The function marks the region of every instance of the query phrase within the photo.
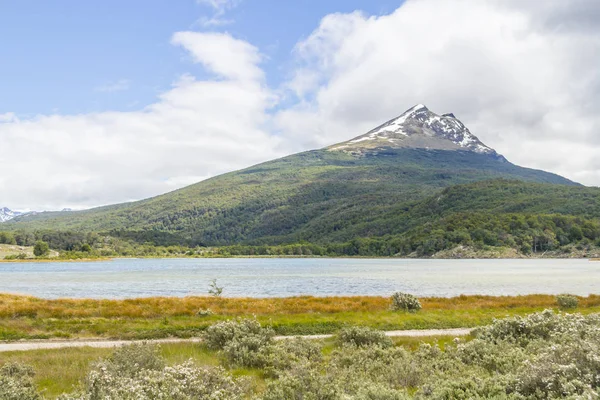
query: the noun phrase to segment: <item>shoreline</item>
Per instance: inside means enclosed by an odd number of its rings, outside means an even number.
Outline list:
[[[183,301],[193,299],[207,301],[211,303],[223,303],[240,301],[271,302],[298,300],[309,300],[321,301],[334,300],[389,299],[391,295],[326,295],[322,296],[306,294],[287,296],[254,297],[246,296],[222,296],[216,297],[205,293],[199,294],[193,294],[182,296],[153,296],[110,298],[106,297],[98,298],[59,297],[55,298],[46,298],[28,294],[5,292],[0,292],[0,307],[2,304],[2,298],[5,297],[11,298],[32,299],[38,302],[103,302],[105,301],[119,303],[136,301],[143,302],[148,302],[158,300]],[[470,299],[480,299],[490,301],[496,301],[500,300],[505,301],[518,300],[537,297],[552,298],[565,293],[529,293],[527,294],[511,295],[461,294],[447,297],[441,296],[416,296],[418,299],[426,301],[434,301],[440,303],[454,303]],[[596,293],[589,293],[586,295],[572,295],[580,299],[585,299],[600,298],[600,290]],[[598,303],[600,306],[600,299]]]
[[[569,257],[547,256],[499,257],[470,257],[466,258],[456,257],[405,257],[383,256],[329,256],[307,255],[275,255],[271,256],[267,255],[254,255],[210,256],[191,256],[180,255],[171,257],[159,256],[122,256],[91,258],[71,259],[50,258],[46,259],[0,259],[0,264],[5,263],[33,263],[88,262],[116,261],[120,260],[151,259],[159,260],[182,259],[196,259],[200,260],[209,259],[369,259],[392,260],[462,260],[466,261],[473,260],[587,260],[593,262],[600,262],[600,258],[592,257]]]
[[[57,258],[39,259],[18,259],[10,260],[0,259],[0,263],[47,263],[70,262],[91,262],[106,261],[110,261],[117,258],[115,257],[110,258],[94,258],[72,259],[61,259]]]

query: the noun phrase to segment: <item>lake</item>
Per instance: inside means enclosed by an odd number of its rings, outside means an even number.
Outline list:
[[[292,258],[284,259],[237,258],[233,259],[123,259],[95,262],[0,263],[0,292],[26,294],[44,298],[72,297],[77,298],[131,298],[135,297],[207,295],[209,281],[216,279],[219,286],[224,287],[223,296],[278,297],[304,295],[326,296],[349,295],[389,295],[397,290],[421,296],[438,296],[447,297],[465,294],[510,295],[541,293],[549,294],[568,293],[583,295],[600,293],[600,262],[577,259],[559,260],[448,260]]]

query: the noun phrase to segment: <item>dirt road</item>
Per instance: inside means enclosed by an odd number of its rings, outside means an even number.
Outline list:
[[[178,343],[201,343],[201,338],[182,339],[174,338],[168,339],[159,339],[143,341],[115,340],[70,340],[36,341],[0,342],[0,352],[36,350],[39,349],[57,349],[71,347],[84,347],[109,348],[137,343],[161,344]],[[470,334],[472,328],[457,328],[453,329],[438,329],[387,331],[386,335],[392,337],[417,337],[440,336],[465,336]],[[334,336],[328,333],[323,335],[313,335],[299,336],[306,339],[325,339]],[[297,336],[276,336],[275,340],[284,340],[293,338]]]

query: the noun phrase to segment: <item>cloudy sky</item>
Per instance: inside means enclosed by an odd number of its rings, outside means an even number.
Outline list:
[[[516,164],[551,171],[588,185],[600,185],[600,4],[595,0],[409,0],[405,1],[349,0],[318,1],[236,0],[127,1],[107,0],[46,2],[0,2],[0,205],[19,210],[78,209],[153,196],[226,172],[299,151],[322,147],[357,136],[421,102],[437,113],[453,112],[475,135]]]

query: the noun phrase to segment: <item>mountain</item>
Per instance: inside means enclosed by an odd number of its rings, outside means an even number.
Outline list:
[[[413,107],[397,117],[352,140],[329,147],[329,150],[359,153],[384,148],[422,148],[427,149],[471,151],[480,154],[488,155],[502,161],[508,161],[502,156],[497,154],[495,150],[485,145],[474,135],[470,132],[466,126],[451,113],[439,115],[432,112],[425,106],[420,104]]]
[[[173,192],[145,200],[83,211],[48,213],[19,217],[4,225],[14,230],[67,230],[105,232],[139,241],[159,244],[222,245],[243,243],[258,244],[274,244],[304,241],[324,243],[346,241],[358,237],[379,236],[399,233],[412,227],[409,210],[449,186],[501,178],[520,181],[551,184],[549,188],[579,185],[558,175],[514,165],[482,142],[451,114],[437,115],[420,105],[410,109],[398,117],[352,140],[325,148],[296,154],[209,179]]]
[[[22,215],[22,213],[14,211],[11,210],[5,207],[1,208],[0,209],[0,223],[10,220],[20,215]]]

